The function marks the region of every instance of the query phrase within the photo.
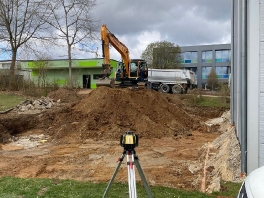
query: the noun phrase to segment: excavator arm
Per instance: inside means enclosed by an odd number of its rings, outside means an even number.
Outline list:
[[[104,73],[108,75],[109,76],[111,72],[110,71],[110,50],[109,46],[110,44],[120,53],[123,60],[125,69],[123,73],[123,77],[129,77],[130,71],[129,73],[130,69],[129,67],[130,63],[129,51],[127,47],[115,37],[115,35],[108,30],[105,24],[101,26],[101,34],[102,46],[102,50],[104,59],[103,70],[104,68]]]

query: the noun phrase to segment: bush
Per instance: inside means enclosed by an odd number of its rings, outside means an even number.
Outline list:
[[[23,79],[23,76],[19,75],[16,75],[15,78],[15,85],[14,90],[20,91],[25,95],[34,97],[47,96],[50,91],[53,91],[58,89],[59,87],[56,81],[51,82],[47,82],[42,86],[38,87],[33,81]],[[10,79],[9,74],[7,70],[0,72],[0,90],[5,91],[9,91],[9,81]]]
[[[196,89],[194,89],[190,92],[191,94],[189,95],[189,99],[188,99],[191,104],[197,104],[203,100],[202,93],[202,89],[200,88]]]

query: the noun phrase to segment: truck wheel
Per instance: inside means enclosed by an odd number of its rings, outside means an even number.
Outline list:
[[[172,88],[172,93],[175,94],[181,94],[182,93],[182,89],[180,85],[174,85]]]
[[[167,84],[162,84],[160,88],[161,92],[164,93],[168,93],[170,90],[170,86]]]

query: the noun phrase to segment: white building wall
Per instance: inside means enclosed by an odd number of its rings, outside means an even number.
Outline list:
[[[263,89],[261,94],[261,89],[260,85],[264,78],[260,76],[264,75],[264,15],[264,0],[257,0],[253,1],[248,1],[248,9],[247,32],[248,36],[247,41],[247,102],[247,172],[248,174],[257,168],[261,165],[260,160],[261,154],[259,138],[260,134],[264,132],[263,130],[264,128],[261,129],[260,125],[260,121],[264,119],[264,103],[263,104],[263,110],[261,110],[261,100],[264,102],[264,91]],[[261,73],[261,67],[263,68]]]
[[[264,166],[264,0],[260,0],[259,5],[259,22],[260,26],[259,31],[259,47],[260,45],[259,61],[259,107],[258,111],[259,115],[259,126],[258,130],[259,134],[259,150],[258,148],[259,154],[259,166]]]

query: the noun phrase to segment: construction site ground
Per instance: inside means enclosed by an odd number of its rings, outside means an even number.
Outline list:
[[[157,185],[209,192],[220,190],[220,181],[239,181],[240,161],[240,151],[233,127],[230,124],[230,114],[229,109],[204,107],[199,107],[186,102],[181,95],[165,94],[151,90],[116,89],[104,87],[100,87],[95,90],[74,90],[62,89],[49,93],[48,97],[54,101],[52,107],[34,109],[17,107],[10,111],[0,114],[0,176],[12,176],[24,178],[50,178],[97,182],[109,182],[117,164],[117,159],[121,156],[123,149],[119,144],[120,136],[127,131],[134,131],[139,137],[139,146],[135,148],[140,163],[150,186]],[[115,179],[116,182],[127,182],[127,167],[124,161],[119,170]],[[136,170],[136,180],[140,182],[140,178]]]

